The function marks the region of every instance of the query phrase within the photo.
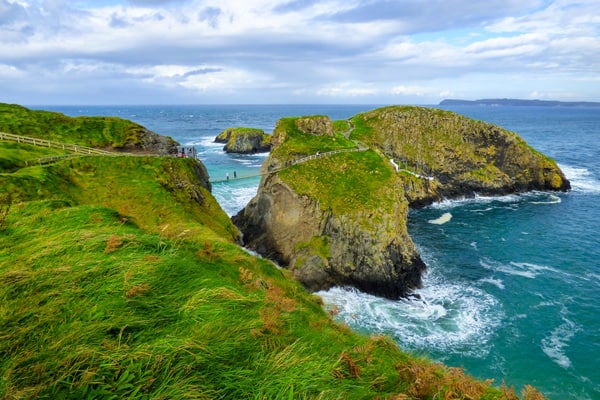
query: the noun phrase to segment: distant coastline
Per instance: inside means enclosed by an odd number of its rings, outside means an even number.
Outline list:
[[[572,102],[558,101],[536,100],[512,99],[486,99],[472,100],[450,99],[445,99],[438,104],[441,106],[474,105],[487,106],[532,106],[555,107],[600,107],[600,102],[596,102],[576,101]]]

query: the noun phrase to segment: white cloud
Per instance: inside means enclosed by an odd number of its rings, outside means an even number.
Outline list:
[[[486,97],[529,96],[541,87],[538,82],[542,79],[548,93],[576,95],[598,101],[600,60],[599,16],[597,12],[597,0],[565,0],[525,2],[518,0],[493,0],[481,4],[465,0],[434,1],[424,5],[418,1],[344,0],[300,1],[278,0],[115,0],[70,2],[62,0],[0,0],[0,86],[25,98],[35,96],[36,87],[64,86],[64,93],[81,93],[80,98],[91,91],[104,102],[111,102],[111,93],[102,89],[112,84],[132,93],[141,89],[163,93],[169,90],[175,100],[210,101],[219,90],[233,102],[259,102],[268,99],[304,98],[306,102],[323,99],[339,102],[369,99],[385,102],[434,100],[445,95],[473,97],[487,90]],[[31,84],[24,91],[17,88],[14,76],[20,76]],[[518,82],[519,87],[511,87],[510,81]],[[504,85],[491,85],[501,80]]]
[[[377,95],[379,92],[378,88],[362,86],[361,84],[349,83],[342,83],[335,86],[329,86],[323,87],[317,90],[316,93],[317,96],[330,97],[342,98],[349,97],[357,97],[372,96]]]
[[[425,87],[419,86],[406,86],[402,85],[391,88],[391,94],[397,95],[412,96],[422,97],[433,92],[431,89]]]

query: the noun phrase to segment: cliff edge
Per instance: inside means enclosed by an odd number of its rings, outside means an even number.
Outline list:
[[[233,220],[243,233],[246,246],[288,267],[296,278],[310,290],[316,291],[338,285],[347,285],[390,298],[405,296],[413,289],[421,285],[421,274],[425,268],[408,234],[406,226],[408,202],[404,196],[400,179],[389,163],[373,150],[359,147],[340,132],[334,132],[332,124],[328,117],[284,118],[277,123],[273,138],[274,148],[263,166],[267,171],[292,163],[299,158],[312,154],[314,158],[263,177],[256,196]]]
[[[554,161],[531,148],[517,135],[496,126],[444,111],[418,107],[385,107],[355,116],[348,122],[332,122],[325,116],[283,118],[278,122],[272,139],[273,149],[263,165],[263,176],[257,194],[233,220],[242,232],[246,246],[284,265],[310,290],[319,290],[338,285],[352,286],[369,293],[390,298],[404,297],[421,285],[421,274],[426,269],[408,233],[406,224],[409,207],[419,207],[445,198],[473,196],[477,193],[495,195],[536,190],[569,190],[569,183]]]
[[[134,122],[117,117],[99,116],[85,116],[71,117],[61,113],[42,110],[32,110],[19,105],[0,103],[0,131],[18,135],[38,138],[65,143],[99,148],[113,151],[153,155],[176,155],[178,142],[167,136],[160,135]]]

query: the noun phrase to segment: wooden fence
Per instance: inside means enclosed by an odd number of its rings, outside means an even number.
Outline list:
[[[114,155],[113,152],[97,149],[90,147],[82,146],[51,141],[43,139],[23,136],[0,132],[0,140],[7,140],[44,147],[60,149],[74,153],[80,154],[99,155]]]

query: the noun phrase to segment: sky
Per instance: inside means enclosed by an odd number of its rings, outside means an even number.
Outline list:
[[[436,104],[445,99],[513,98],[573,101],[600,101],[600,0],[269,0],[0,0],[0,102],[30,105],[227,104]]]

